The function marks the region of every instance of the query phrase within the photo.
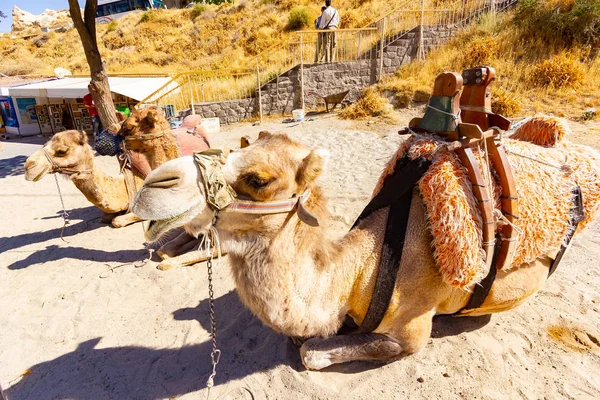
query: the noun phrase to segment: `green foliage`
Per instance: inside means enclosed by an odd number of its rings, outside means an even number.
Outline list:
[[[286,27],[289,31],[299,30],[310,26],[313,20],[312,16],[313,12],[310,8],[303,6],[298,6],[291,9],[289,14],[288,23]]]
[[[142,23],[144,23],[152,21],[154,19],[154,15],[151,11],[147,11],[142,14],[142,15],[139,22]]]
[[[205,0],[204,3],[206,4],[219,5],[224,3],[228,3],[233,4],[234,2],[234,0]],[[195,3],[203,3],[203,0],[194,0]]]
[[[107,31],[105,32],[112,32],[116,30],[118,26],[118,22],[115,20],[114,20],[110,22],[107,27]]]
[[[578,43],[595,46],[600,45],[600,1],[596,0],[521,0],[519,4],[514,21],[527,31],[527,36],[534,38],[542,38],[547,43],[568,46]]]
[[[194,19],[196,18],[205,12],[208,8],[205,4],[196,4],[192,10],[191,13],[191,18]]]

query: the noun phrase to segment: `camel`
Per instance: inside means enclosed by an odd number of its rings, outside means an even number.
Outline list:
[[[229,260],[238,293],[242,302],[268,326],[303,343],[300,348],[302,362],[308,369],[319,370],[334,364],[357,360],[388,362],[422,349],[430,338],[433,316],[440,314],[455,314],[471,299],[469,291],[450,286],[444,282],[434,259],[425,206],[417,186],[413,191],[404,248],[392,298],[381,324],[371,333],[336,335],[348,314],[359,326],[365,317],[374,289],[389,208],[383,208],[369,215],[342,238],[334,238],[322,224],[307,223],[306,212],[320,221],[327,220],[326,201],[317,183],[328,162],[329,153],[322,149],[312,150],[282,134],[263,133],[255,143],[229,155],[223,166],[224,177],[240,198],[261,202],[286,199],[295,199],[311,190],[308,199],[287,213],[263,215],[213,211],[207,204],[198,166],[191,156],[172,160],[150,173],[133,204],[133,212],[150,221],[146,239],[152,241],[174,227],[182,226],[192,235],[197,236],[213,226],[217,229],[222,245],[229,254]],[[510,310],[538,291],[547,279],[552,253],[513,268],[499,271],[488,295],[482,305],[468,314],[474,316]]]
[[[57,133],[43,147],[28,158],[25,164],[25,178],[30,181],[38,181],[49,173],[58,172],[68,176],[89,201],[104,212],[103,219],[111,222],[116,229],[143,220],[129,211],[130,202],[124,175],[110,176],[104,173],[94,162],[94,152],[88,142],[86,133],[71,130]],[[142,187],[144,177],[152,168],[160,165],[172,157],[179,156],[180,148],[187,154],[191,154],[193,150],[206,150],[209,146],[208,137],[201,127],[197,127],[201,119],[196,116],[187,116],[180,129],[173,131],[168,130],[168,123],[162,114],[152,109],[133,111],[131,116],[125,120],[121,129],[126,138],[163,131],[162,136],[152,140],[142,141],[142,146],[136,140],[129,146],[133,148],[131,159],[134,166],[132,175],[134,190]],[[176,238],[163,245],[157,252],[164,261],[159,264],[159,269],[168,269],[176,265],[192,265],[198,257],[186,253],[194,246],[189,235],[183,233]],[[194,130],[198,137],[186,132],[190,130]]]

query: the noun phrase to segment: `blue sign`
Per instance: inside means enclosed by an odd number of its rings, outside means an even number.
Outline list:
[[[0,96],[0,112],[2,115],[2,119],[4,120],[5,126],[18,128],[19,125],[14,106],[13,106],[11,97],[5,96]]]

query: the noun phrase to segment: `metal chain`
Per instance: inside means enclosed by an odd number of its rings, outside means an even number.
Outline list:
[[[61,215],[64,221],[64,224],[61,230],[61,232],[60,239],[64,241],[64,242],[68,242],[63,238],[64,231],[66,227],[70,222],[68,218],[69,216],[68,212],[66,210],[62,194],[56,174],[53,174],[55,180],[59,195],[62,207],[62,211]]]
[[[211,238],[213,234],[213,227],[204,235],[204,247],[206,252],[207,260],[208,285],[209,295],[209,310],[211,329],[211,333],[212,349],[211,354],[212,372],[209,377],[206,384],[209,391],[206,395],[210,396],[210,390],[214,385],[214,379],[216,375],[216,368],[220,360],[221,352],[217,347],[217,332],[214,301],[214,293],[212,281],[213,263],[212,264],[213,256],[212,242]],[[220,246],[217,239],[215,245]]]

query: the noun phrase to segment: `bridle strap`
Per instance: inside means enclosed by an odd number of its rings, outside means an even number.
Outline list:
[[[45,148],[46,147],[42,147],[42,151],[45,156],[52,167],[52,173],[63,173],[68,175],[71,176],[75,174],[84,173],[89,173],[93,170],[89,169],[83,170],[78,170],[70,168],[64,168],[57,165],[55,161],[50,154]]]
[[[299,203],[304,203],[310,196],[312,190],[308,189],[298,197],[293,197],[289,199],[271,201],[269,202],[263,202],[240,200],[236,200],[221,211],[234,213],[257,214],[270,214],[287,213],[293,211]]]

